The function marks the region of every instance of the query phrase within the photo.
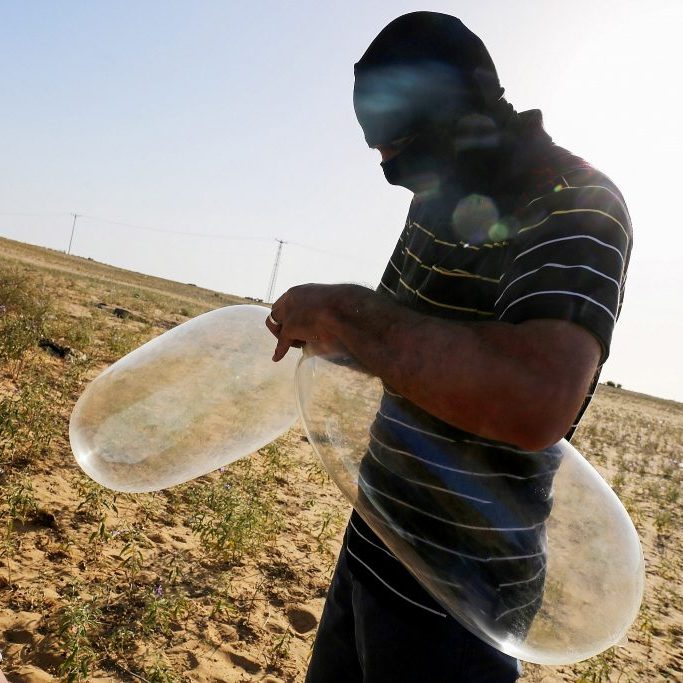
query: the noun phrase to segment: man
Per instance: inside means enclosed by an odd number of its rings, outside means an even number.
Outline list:
[[[462,455],[476,469],[479,457],[507,469],[500,475],[523,480],[519,468],[528,467],[551,483],[554,470],[552,444],[572,434],[593,393],[620,307],[631,245],[630,220],[621,195],[612,182],[581,159],[554,145],[543,129],[539,111],[516,113],[503,98],[495,68],[482,42],[457,19],[438,13],[418,12],[399,17],[382,30],[355,67],[354,107],[369,146],[379,149],[387,182],[408,187],[414,194],[407,221],[377,291],[353,285],[305,285],[288,290],[274,305],[266,325],[278,339],[273,359],[280,360],[291,346],[311,342],[342,348],[391,389],[371,433],[370,453],[379,443],[386,453],[365,464],[366,489],[413,507],[427,481],[409,484],[386,466],[386,454],[425,458],[438,450],[439,466]],[[518,663],[467,632],[407,571],[354,510],[321,621],[307,677],[308,683],[441,681],[506,682],[518,679]],[[550,505],[549,483],[535,500],[531,493],[519,510],[497,501],[512,516],[528,504],[534,530],[513,538],[511,524],[493,539],[477,533],[452,537],[475,548],[474,559],[492,543],[501,560],[512,559],[511,545],[534,549],[528,563],[508,563],[524,580],[507,580],[503,571],[485,577],[487,608],[521,634],[527,629],[542,594],[544,522]],[[525,594],[504,589],[512,584],[528,584],[540,576],[540,583]],[[498,483],[481,484],[489,497],[496,496]],[[392,431],[390,445],[381,430],[389,424],[402,426]],[[457,444],[452,452],[434,442]]]

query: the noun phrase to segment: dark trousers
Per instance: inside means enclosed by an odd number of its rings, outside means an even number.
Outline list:
[[[517,680],[519,673],[517,660],[501,653],[471,634],[454,619],[432,614],[397,597],[393,600],[380,596],[353,577],[348,567],[345,544],[338,561],[320,623],[305,683],[512,683]]]

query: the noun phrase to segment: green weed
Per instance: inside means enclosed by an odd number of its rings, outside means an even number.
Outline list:
[[[36,369],[32,369],[17,382],[8,394],[0,398],[0,462],[7,464],[25,465],[31,463],[36,457],[46,453],[59,427],[54,415],[60,403],[55,398],[49,378]]]
[[[134,526],[126,523],[123,528],[118,530],[120,537],[125,542],[118,556],[121,566],[125,572],[127,580],[130,586],[133,586],[139,573],[144,568],[144,556],[142,550],[145,542],[141,531]]]
[[[45,290],[35,278],[30,278],[16,269],[0,268],[0,363],[5,364],[13,377],[18,376],[24,364],[27,353],[36,348],[44,333],[51,307],[50,298]]]
[[[654,524],[658,539],[660,541],[670,536],[672,521],[672,514],[670,510],[661,510],[655,515]]]
[[[584,662],[578,667],[576,683],[601,683],[610,681],[611,674],[614,668],[614,660],[615,656],[613,648]]]
[[[118,515],[117,501],[119,494],[116,492],[101,486],[88,477],[80,474],[73,478],[73,485],[80,499],[76,509],[92,519],[98,519],[108,512],[111,511]]]
[[[65,659],[60,666],[60,673],[68,683],[89,679],[92,665],[97,661],[97,655],[92,645],[91,638],[92,631],[96,628],[100,614],[99,609],[91,603],[84,602],[74,591],[67,604],[61,611],[59,618],[58,634],[65,652]]]
[[[109,360],[116,360],[130,352],[142,344],[141,336],[137,330],[122,326],[116,325],[109,328],[104,339],[106,349],[110,355]]]
[[[0,508],[0,519],[2,519],[2,554],[6,559],[8,585],[12,586],[12,563],[17,544],[14,534],[15,521],[25,522],[36,510],[37,506],[30,480],[24,476],[15,476],[5,483],[3,493],[3,499]]]
[[[187,613],[188,607],[188,603],[185,598],[178,596],[172,596],[166,597],[160,584],[154,588],[151,594],[147,597],[141,619],[141,628],[143,633],[147,635],[153,632],[159,632],[165,635],[170,633],[171,624],[178,621]]]
[[[144,678],[141,680],[145,680],[151,683],[178,683],[184,679],[181,676],[173,671],[168,662],[160,655],[157,654],[152,664],[145,667],[143,672]]]
[[[268,485],[268,476],[254,466],[252,459],[235,464],[217,479],[210,482],[192,486],[187,493],[193,512],[190,522],[191,529],[197,533],[204,547],[231,562],[238,562],[246,554],[262,548],[264,543],[272,539],[279,526],[279,515]]]
[[[289,655],[292,638],[292,634],[289,629],[285,629],[281,634],[273,640],[265,650],[264,655],[266,669],[278,671],[281,669],[283,663]]]
[[[322,555],[331,555],[335,554],[329,549],[329,542],[337,536],[343,523],[344,518],[340,511],[335,508],[322,511],[319,518],[320,524],[316,534],[317,546],[317,552]]]
[[[88,352],[94,341],[96,332],[93,319],[89,317],[69,318],[62,317],[55,320],[50,326],[50,336],[64,345],[82,352]]]

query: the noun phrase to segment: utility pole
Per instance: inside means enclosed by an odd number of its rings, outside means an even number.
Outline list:
[[[278,247],[274,264],[270,279],[268,290],[266,298],[266,303],[272,303],[272,297],[276,281],[281,255],[283,244],[287,243],[280,239],[275,239],[278,243]]]
[[[70,255],[74,234],[77,218],[80,216],[74,212],[73,217],[73,221],[70,239],[69,242],[68,250],[67,251],[67,255]]]

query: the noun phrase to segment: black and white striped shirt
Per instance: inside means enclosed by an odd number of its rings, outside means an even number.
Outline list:
[[[621,307],[632,238],[630,219],[620,191],[606,176],[552,143],[542,129],[539,112],[520,114],[536,152],[521,163],[522,173],[512,170],[504,193],[479,195],[414,199],[404,228],[378,288],[402,304],[431,315],[462,321],[501,321],[515,324],[544,317],[571,321],[591,331],[602,347],[601,366],[607,357],[613,328]],[[402,521],[395,532],[430,558],[431,584],[449,589],[462,577],[478,576],[466,588],[508,628],[516,623],[520,632],[527,628],[543,589],[545,558],[545,521],[550,511],[552,478],[560,462],[556,448],[533,454],[464,433],[434,418],[388,389],[371,432],[369,447],[359,474],[359,488],[379,514],[372,526],[381,531],[383,518]],[[397,599],[445,617],[446,612],[405,569],[355,510],[345,540],[351,569],[358,577]],[[591,398],[598,374],[567,438],[571,436]]]

